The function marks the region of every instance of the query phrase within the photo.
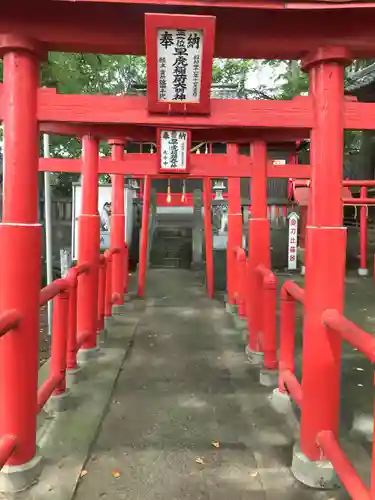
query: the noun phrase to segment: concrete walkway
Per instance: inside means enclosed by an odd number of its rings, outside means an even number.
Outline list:
[[[232,317],[224,311],[222,304],[205,298],[204,289],[197,275],[188,271],[164,270],[151,270],[148,275],[146,308],[138,324],[132,348],[123,364],[108,411],[88,462],[85,466],[75,496],[75,500],[170,500],[191,499],[240,500],[244,499],[267,500],[348,499],[345,492],[317,492],[304,487],[295,481],[288,470],[291,461],[294,432],[284,418],[275,414],[269,407],[267,397],[270,391],[258,386],[258,373],[246,363],[241,335],[235,330]]]

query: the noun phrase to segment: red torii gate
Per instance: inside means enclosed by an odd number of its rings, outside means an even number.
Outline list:
[[[345,230],[342,226],[341,180],[342,178],[343,129],[373,129],[375,121],[375,105],[351,102],[344,99],[344,67],[353,58],[372,57],[375,51],[373,32],[374,3],[356,4],[357,10],[336,8],[311,10],[308,24],[304,24],[305,14],[293,1],[288,12],[283,2],[272,2],[273,13],[267,26],[273,37],[264,36],[264,3],[247,15],[233,2],[230,12],[214,2],[209,3],[218,20],[217,56],[226,57],[255,57],[304,58],[303,68],[309,72],[311,96],[292,101],[212,101],[210,116],[190,116],[148,115],[145,98],[94,96],[62,96],[38,89],[39,62],[44,49],[144,53],[142,26],[144,9],[132,13],[132,6],[121,4],[121,12],[108,2],[99,5],[94,15],[89,2],[57,2],[45,11],[45,2],[29,5],[18,14],[19,6],[7,2],[0,18],[0,45],[4,58],[4,94],[1,99],[0,116],[5,125],[5,164],[3,221],[0,228],[0,303],[3,311],[17,311],[17,318],[2,323],[1,334],[17,326],[17,334],[5,334],[0,351],[0,406],[8,410],[0,419],[1,452],[10,467],[19,465],[32,471],[38,461],[35,455],[38,321],[41,229],[38,223],[38,129],[52,132],[47,123],[81,124],[85,130],[83,148],[84,200],[80,236],[81,254],[90,259],[91,267],[81,289],[92,299],[97,290],[99,254],[95,255],[87,237],[98,235],[97,200],[97,176],[99,169],[97,132],[92,124],[128,124],[141,127],[178,126],[185,129],[230,127],[260,129],[263,134],[276,129],[298,129],[308,136],[311,130],[312,203],[306,283],[303,361],[301,439],[302,454],[311,461],[319,461],[321,453],[316,441],[322,430],[329,429],[331,439],[318,439],[322,449],[338,467],[341,452],[337,449],[341,338],[329,336],[327,325],[339,325],[342,312],[345,259]],[[249,292],[253,301],[257,294],[254,270],[260,263],[269,268],[269,230],[265,207],[267,168],[265,137],[253,139],[254,184],[253,216],[249,224],[251,237],[249,252]],[[96,318],[87,310],[88,317],[78,325],[90,334],[85,346],[87,351],[95,348]],[[256,315],[250,312],[249,318],[252,335],[257,335]],[[330,318],[321,319],[327,309],[335,309],[340,317]],[[81,24],[83,19],[93,21],[89,29]],[[303,26],[303,33],[296,33],[295,26]],[[107,133],[105,137],[117,137],[117,133]]]
[[[204,189],[205,224],[207,267],[207,276],[208,296],[214,297],[213,280],[212,231],[210,212],[211,178],[225,177],[229,178],[228,193],[230,213],[238,214],[241,210],[237,206],[231,211],[233,200],[240,200],[239,177],[257,177],[252,158],[238,153],[238,149],[229,144],[227,154],[212,154],[192,155],[188,174],[180,174],[178,178],[205,178]],[[160,174],[158,160],[156,154],[134,153],[123,154],[124,140],[116,139],[111,141],[114,145],[112,159],[101,158],[99,162],[98,173],[112,174],[115,182],[113,187],[114,213],[117,222],[119,216],[123,217],[123,194],[119,196],[119,190],[123,188],[123,175],[131,175],[135,177],[168,178],[168,174]],[[144,217],[142,221],[138,284],[138,292],[140,296],[144,295],[147,258],[148,217],[150,200],[150,188],[146,180],[144,202]],[[278,166],[268,160],[267,165],[267,176],[273,178],[288,178],[292,177],[304,179],[310,177],[310,165],[303,165],[289,164]],[[84,171],[83,166],[84,160],[40,158],[39,163],[39,171],[80,173]],[[115,223],[110,230],[113,235],[113,246],[117,247],[124,238],[120,223]],[[123,269],[121,256],[114,256],[113,268],[114,276],[123,276]],[[229,246],[233,247],[241,243],[241,239],[236,232],[232,233],[232,221],[229,226]],[[228,280],[230,281],[233,274],[233,262],[229,251],[228,256]],[[117,277],[117,281],[113,284],[115,292],[119,292],[122,283]],[[229,292],[229,302],[233,304],[233,292]],[[252,189],[252,195],[256,200],[257,192]],[[87,196],[88,191],[84,190],[82,196]],[[267,199],[260,201],[267,205]],[[242,230],[237,228],[242,233]]]

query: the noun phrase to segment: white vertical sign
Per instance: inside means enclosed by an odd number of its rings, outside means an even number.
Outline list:
[[[291,212],[288,217],[289,223],[288,246],[288,270],[297,270],[297,249],[298,227],[298,222],[299,216],[295,212]]]
[[[187,143],[188,135],[186,131],[170,131],[162,130],[161,132],[160,145],[161,169],[170,171],[177,170],[179,171],[187,169],[187,161],[188,145]]]
[[[200,101],[200,92],[202,64],[203,31],[197,31],[182,29],[159,29],[157,35],[157,56],[158,100],[166,102],[190,102],[192,103]]]

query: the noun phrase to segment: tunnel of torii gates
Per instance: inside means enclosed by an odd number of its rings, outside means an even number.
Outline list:
[[[267,214],[266,177],[311,178],[305,288],[289,287],[282,295],[281,308],[288,308],[287,334],[293,334],[293,312],[296,300],[304,302],[303,349],[303,376],[301,384],[295,379],[293,353],[278,364],[283,376],[280,391],[293,397],[301,407],[300,445],[296,454],[309,464],[321,464],[322,456],[330,460],[346,487],[362,495],[355,498],[371,498],[338,445],[341,343],[342,337],[354,344],[372,360],[374,351],[366,334],[343,317],[346,240],[346,230],[343,226],[342,178],[343,174],[343,131],[375,129],[375,103],[357,103],[344,95],[344,67],[355,58],[374,57],[372,17],[363,9],[347,9],[347,15],[340,11],[340,22],[325,10],[323,24],[329,20],[331,38],[321,34],[321,17],[316,11],[305,24],[307,14],[293,11],[294,22],[303,27],[303,35],[282,23],[256,24],[257,10],[251,11],[252,26],[226,22],[217,8],[220,24],[215,57],[259,57],[303,59],[302,67],[310,76],[310,95],[287,101],[216,100],[210,98],[215,17],[190,15],[146,14],[146,43],[149,96],[60,95],[52,90],[39,88],[39,64],[48,49],[143,53],[143,24],[128,20],[129,34],[113,15],[108,28],[108,16],[91,15],[90,34],[84,25],[75,31],[68,30],[69,20],[62,30],[56,30],[47,10],[41,19],[35,18],[34,11],[18,20],[16,10],[0,18],[0,44],[4,66],[4,84],[1,89],[0,118],[4,124],[4,149],[3,218],[0,228],[0,331],[3,336],[0,345],[0,461],[8,481],[13,474],[28,470],[28,485],[34,481],[40,466],[36,446],[36,415],[51,394],[60,395],[65,392],[65,357],[57,360],[57,369],[38,392],[39,306],[60,292],[56,316],[60,321],[55,332],[64,332],[67,291],[65,279],[40,295],[41,247],[41,227],[38,221],[38,171],[79,172],[83,174],[77,274],[81,273],[77,294],[77,328],[82,354],[87,359],[97,351],[99,267],[98,173],[110,173],[113,177],[112,248],[120,249],[124,241],[123,207],[124,175],[145,177],[139,289],[138,293],[143,296],[146,267],[147,228],[151,178],[157,176],[195,176],[204,179],[205,190],[206,230],[210,226],[207,196],[210,178],[228,177],[229,181],[229,224],[228,253],[241,243],[241,229],[239,177],[251,177],[252,212],[250,221],[246,284],[248,334],[248,354],[259,353],[261,283],[257,269],[270,270],[270,229]],[[156,33],[158,28],[203,32],[207,43],[202,53],[200,92],[197,102],[174,101],[157,91]],[[182,131],[196,140],[228,143],[227,155],[187,155],[185,171],[163,172],[159,143],[157,155],[123,154],[124,140],[156,140],[163,131]],[[39,159],[39,132],[82,136],[83,148],[82,160]],[[266,143],[293,142],[310,137],[310,166],[297,165],[273,166],[267,162]],[[124,298],[123,271],[113,273],[116,302],[120,305]],[[99,139],[113,140],[113,159],[99,159]],[[251,158],[237,154],[237,143],[251,144]],[[224,44],[223,34],[231,25],[233,38]],[[65,2],[56,2],[55,11],[66,9]],[[236,43],[238,32],[244,34],[241,43]],[[71,15],[74,22],[87,17]],[[265,25],[273,37],[264,36]]]

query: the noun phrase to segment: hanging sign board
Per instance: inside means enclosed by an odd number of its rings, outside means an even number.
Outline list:
[[[282,159],[278,159],[280,160],[273,160],[272,163],[275,167],[276,166],[285,165],[286,164],[286,160]]]
[[[291,212],[288,217],[289,222],[288,241],[288,270],[297,270],[297,250],[298,228],[298,222],[299,216],[295,212]]]
[[[165,14],[145,14],[146,42],[148,108],[150,112],[171,113],[189,113],[210,114],[210,98],[215,28],[215,17],[208,16],[175,15]]]
[[[160,172],[167,173],[188,173],[190,151],[191,139],[190,131],[184,130],[158,129],[158,149]]]

